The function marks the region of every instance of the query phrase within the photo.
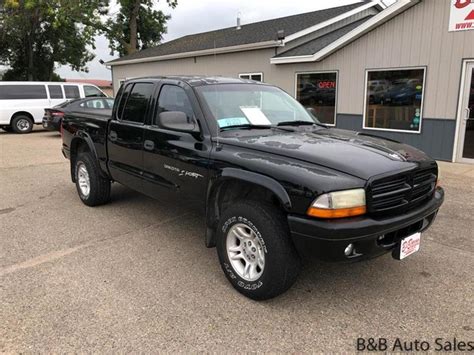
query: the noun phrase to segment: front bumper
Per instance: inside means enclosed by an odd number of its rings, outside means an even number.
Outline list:
[[[371,258],[384,254],[393,250],[403,237],[426,230],[433,222],[444,199],[444,189],[437,188],[433,197],[429,202],[418,208],[401,215],[381,219],[377,219],[365,216],[334,220],[325,220],[289,215],[288,219],[292,238],[297,249],[302,254],[311,254],[328,261],[353,261]],[[355,246],[355,252],[348,258],[344,253],[345,248],[351,243]]]

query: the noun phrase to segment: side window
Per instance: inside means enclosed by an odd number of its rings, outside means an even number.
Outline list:
[[[118,99],[120,96],[120,100],[116,113],[116,117],[117,119],[121,119],[124,107],[130,93],[133,84],[128,84],[128,85],[124,87],[122,86],[119,90],[117,97]]]
[[[67,99],[71,99],[80,98],[80,96],[79,89],[77,85],[64,85],[64,87],[65,95]]]
[[[113,109],[114,101],[114,99],[106,98],[102,101],[104,101],[107,108],[112,109]]]
[[[81,107],[84,107],[96,109],[107,109],[108,107],[107,105],[106,107],[106,102],[103,101],[105,100],[99,99],[94,99],[92,100],[88,100],[82,103],[81,102]]]
[[[105,97],[104,93],[100,91],[100,90],[93,86],[85,85],[84,88],[85,97]]]
[[[62,99],[64,98],[62,90],[60,85],[48,85],[49,95],[50,93],[50,99]]]
[[[0,85],[0,99],[47,99],[47,95],[45,85]]]
[[[148,105],[152,95],[154,86],[152,83],[135,83],[131,91],[124,107],[121,119],[132,122],[143,123],[145,119],[146,114]]]
[[[162,112],[171,111],[180,111],[186,113],[189,122],[194,121],[194,115],[192,107],[187,95],[185,91],[180,87],[172,85],[164,85],[161,90],[158,102],[158,109],[157,116]],[[156,116],[155,118],[155,125],[156,123]]]

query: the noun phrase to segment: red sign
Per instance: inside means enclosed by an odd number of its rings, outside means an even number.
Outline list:
[[[450,18],[449,27],[449,31],[474,30],[474,0],[451,0]]]
[[[335,88],[336,86],[336,82],[334,81],[320,81],[318,85],[320,89],[321,88],[324,89],[331,88]]]

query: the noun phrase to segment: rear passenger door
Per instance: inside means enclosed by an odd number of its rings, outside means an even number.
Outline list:
[[[157,118],[160,113],[166,111],[180,111],[186,113],[188,120],[193,120],[199,123],[197,117],[202,117],[199,106],[192,95],[188,95],[192,89],[166,82],[160,88],[158,99],[149,126],[145,131],[144,144],[144,176],[145,192],[154,197],[165,197],[159,194],[169,191],[178,192],[186,202],[205,202],[206,198],[208,178],[208,167],[210,148],[202,137],[203,125],[200,125],[201,132],[193,133],[174,131],[159,126]]]
[[[125,185],[137,190],[141,191],[142,187],[141,180],[143,172],[143,154],[144,124],[149,114],[152,95],[155,85],[151,82],[132,82],[127,85],[122,92],[117,110],[109,125],[107,138],[108,158],[108,164],[111,175],[113,179]]]

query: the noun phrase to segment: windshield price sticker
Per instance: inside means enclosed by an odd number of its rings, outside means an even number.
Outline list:
[[[259,107],[245,107],[241,106],[240,109],[245,115],[252,125],[271,125],[271,122],[264,114]]]
[[[231,117],[229,118],[224,118],[218,119],[218,122],[219,128],[223,128],[231,126],[235,126],[249,124],[249,121],[244,117]]]

